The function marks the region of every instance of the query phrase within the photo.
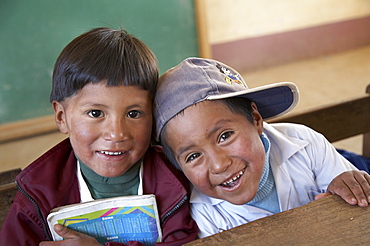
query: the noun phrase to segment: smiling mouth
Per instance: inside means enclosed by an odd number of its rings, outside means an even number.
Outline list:
[[[126,152],[117,152],[103,151],[99,151],[99,153],[100,153],[111,156],[117,156],[122,155]]]
[[[221,186],[228,187],[233,187],[244,173],[244,170],[241,171],[234,177],[227,181],[220,184]]]

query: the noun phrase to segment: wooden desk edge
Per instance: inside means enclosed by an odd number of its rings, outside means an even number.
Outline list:
[[[187,244],[187,246],[224,245],[228,244],[233,246],[244,245],[270,245],[271,241],[275,245],[288,245],[296,243],[304,244],[310,240],[315,240],[309,244],[328,245],[344,245],[350,241],[352,246],[359,242],[370,242],[370,206],[366,207],[353,206],[348,204],[340,197],[336,195],[332,195],[312,202],[308,204],[254,221],[208,237],[196,240]],[[342,237],[337,235],[342,235],[346,235]],[[361,230],[359,227],[361,223]],[[347,231],[343,230],[345,227]]]

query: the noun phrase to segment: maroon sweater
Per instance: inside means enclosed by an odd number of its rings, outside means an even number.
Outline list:
[[[51,234],[47,225],[46,218],[51,209],[61,206],[80,202],[80,195],[76,170],[77,162],[68,138],[51,149],[27,167],[17,176],[16,180],[19,190],[5,222],[0,233],[0,245],[37,245],[42,241],[51,240]],[[187,180],[180,171],[174,169],[171,164],[165,163],[160,148],[150,147],[144,156],[143,171],[143,194],[155,194],[161,221],[162,234],[162,242],[155,245],[181,245],[196,239],[198,231],[196,224],[190,217],[189,194],[189,186]],[[125,246],[142,245],[138,242],[128,242]],[[107,243],[104,245],[124,245],[120,243]]]

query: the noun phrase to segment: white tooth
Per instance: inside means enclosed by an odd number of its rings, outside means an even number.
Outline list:
[[[124,152],[115,152],[103,151],[99,151],[102,153],[108,155],[120,155]]]
[[[232,178],[228,181],[222,183],[222,185],[227,185],[232,182],[240,178],[244,173],[243,169],[241,172],[240,170],[240,172],[236,177]]]

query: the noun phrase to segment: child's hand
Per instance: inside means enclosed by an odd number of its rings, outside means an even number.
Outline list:
[[[328,193],[340,195],[348,204],[355,205],[357,204],[362,207],[366,207],[370,202],[370,175],[363,171],[353,170],[355,171],[348,171],[341,174],[334,178],[327,188],[327,193],[321,194],[314,198],[317,199],[324,197],[328,195]]]
[[[101,244],[99,244],[95,238],[86,235],[69,229],[68,228],[58,224],[57,223],[54,227],[55,232],[62,237],[66,239],[65,240],[57,241],[45,241],[40,243],[39,246],[49,246],[47,245],[54,246],[80,246],[87,245],[91,246],[95,245],[97,246],[101,246]]]

